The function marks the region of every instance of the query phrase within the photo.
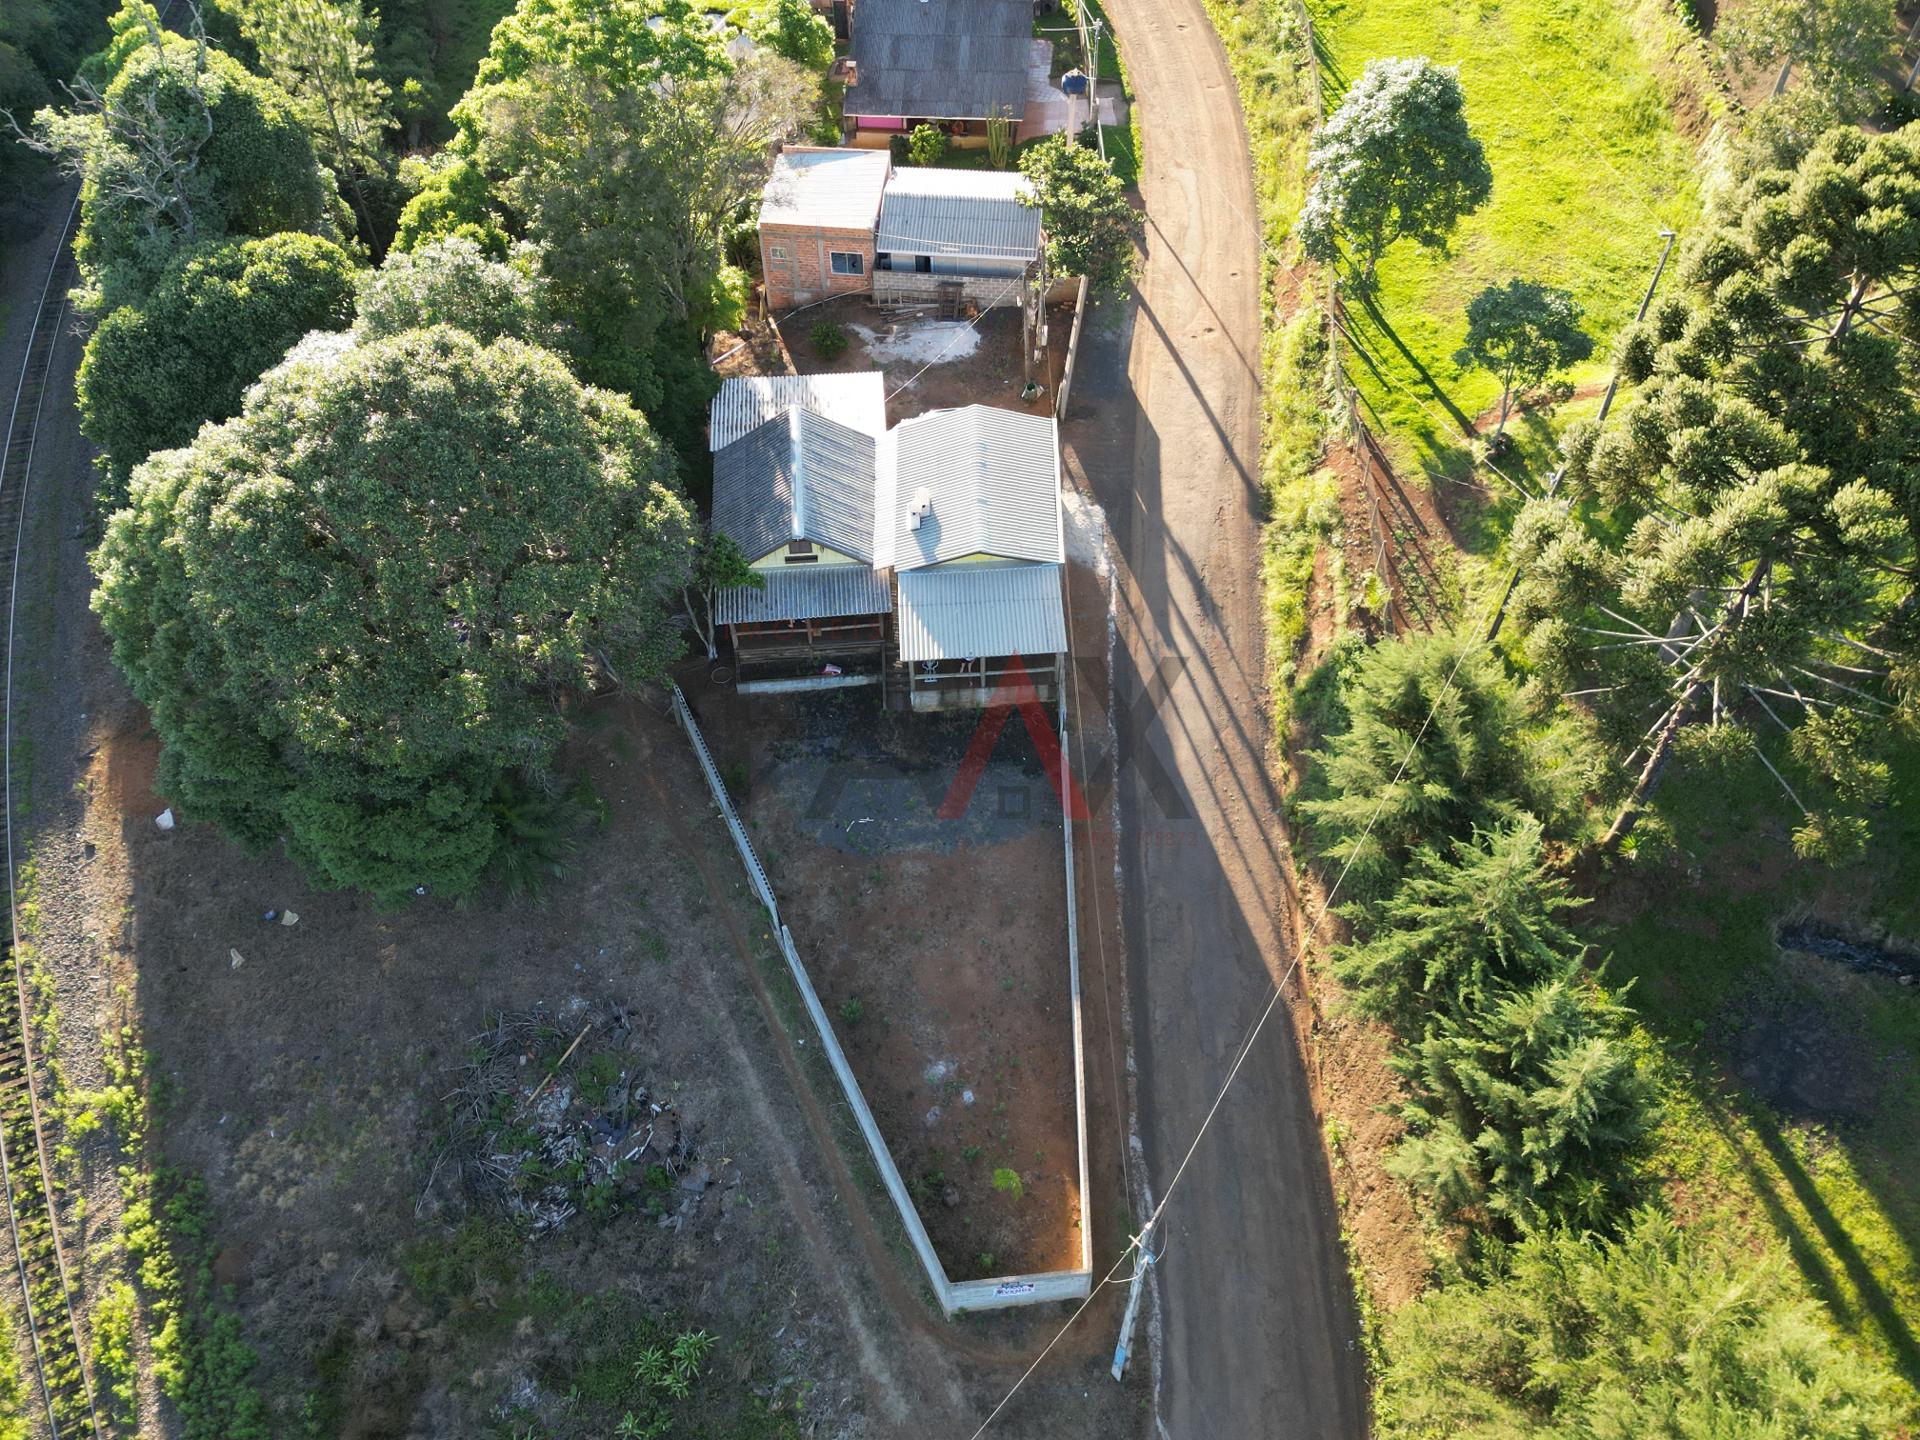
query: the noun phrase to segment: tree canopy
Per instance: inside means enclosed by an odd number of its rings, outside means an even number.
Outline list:
[[[824,72],[832,63],[835,53],[835,40],[831,25],[805,0],[770,0],[750,18],[746,33],[758,43],[767,47],[775,54],[799,65],[810,72]]]
[[[1657,1212],[1642,1212],[1616,1242],[1597,1241],[1572,1229],[1536,1234],[1514,1247],[1509,1274],[1477,1282],[1456,1281],[1404,1307],[1386,1326],[1387,1361],[1376,1391],[1376,1420],[1383,1440],[1627,1440],[1740,1440],[1792,1435],[1797,1440],[1876,1440],[1900,1431],[1888,1383],[1871,1365],[1839,1347],[1814,1305],[1802,1296],[1777,1256],[1755,1257],[1733,1236],[1686,1233]]]
[[[1795,841],[1804,854],[1839,855],[1865,842],[1865,806],[1881,798],[1887,775],[1874,753],[1879,742],[1915,727],[1920,631],[1913,600],[1920,499],[1913,457],[1920,454],[1920,394],[1910,342],[1917,331],[1913,281],[1920,276],[1920,148],[1903,132],[1871,138],[1836,129],[1793,171],[1764,171],[1748,180],[1724,222],[1689,255],[1686,295],[1662,306],[1621,342],[1622,375],[1640,388],[1604,434],[1582,427],[1568,436],[1570,494],[1604,507],[1607,519],[1534,501],[1515,524],[1513,547],[1525,578],[1515,594],[1529,653],[1544,683],[1586,695],[1617,742],[1630,750],[1637,783],[1605,843],[1622,842],[1690,725],[1771,727],[1787,734],[1801,775],[1794,782],[1760,749],[1803,819]]]
[[[161,32],[152,7],[135,0],[115,18],[117,66],[100,89],[80,85],[81,105],[71,110],[44,109],[35,116],[36,141],[81,179],[82,220],[75,247],[91,305],[104,309],[141,297],[179,251],[230,235],[264,236],[283,231],[337,234],[334,210],[338,199],[291,102],[278,86],[253,74],[206,42]]]
[[[702,332],[737,312],[740,279],[724,262],[723,235],[763,185],[776,143],[805,125],[818,94],[818,77],[766,49],[735,65],[707,18],[682,0],[527,0],[497,28],[473,88],[454,111],[457,151],[470,169],[450,167],[402,215],[402,244],[416,244],[452,229],[487,244],[489,227],[539,246],[555,310],[579,335],[578,363],[587,379],[631,394],[686,454],[699,450],[699,416],[714,383],[698,352]]]
[[[1574,748],[1560,732],[1535,739],[1523,725],[1520,693],[1476,636],[1443,633],[1374,646],[1359,657],[1343,685],[1347,719],[1312,756],[1314,788],[1301,803],[1321,855],[1347,876],[1342,893],[1369,902],[1389,892],[1419,848],[1469,838],[1529,812],[1556,831],[1584,780]]]
[[[309,330],[340,328],[352,317],[355,269],[351,258],[331,241],[294,231],[258,239],[228,240],[179,256],[141,307],[123,306],[106,315],[90,337],[76,382],[82,431],[102,450],[109,510],[121,503],[132,468],[155,451],[187,443],[204,422],[238,414],[244,391]]]
[[[354,334],[361,340],[375,340],[441,324],[453,325],[484,343],[503,336],[558,349],[560,330],[551,317],[546,284],[535,267],[535,258],[523,251],[507,262],[490,258],[469,238],[449,237],[408,252],[394,251],[381,266],[360,276]]]
[[[314,140],[350,194],[363,231],[378,254],[383,247],[383,217],[376,217],[368,181],[389,169],[384,133],[393,123],[390,88],[379,72],[373,45],[373,24],[359,0],[229,0],[243,34],[255,47],[262,67],[290,96]]]
[[[1867,108],[1889,48],[1892,20],[1884,0],[1749,0],[1730,11],[1726,25],[1716,28],[1715,39],[1736,64],[1746,68],[1779,67],[1778,85],[1785,86],[1796,67],[1803,72],[1806,84],[1831,113],[1849,117]]]
[[[280,841],[318,884],[363,888],[390,902],[424,889],[455,896],[472,890],[505,843],[502,790],[545,784],[569,702],[602,681],[636,684],[661,674],[681,643],[663,603],[687,576],[695,529],[667,453],[625,400],[581,386],[553,354],[504,337],[487,345],[444,325],[355,346],[340,337],[298,350],[260,382],[238,417],[142,464],[96,555],[96,607],[135,693],[149,706],[163,743],[160,787],[187,819],[208,821],[257,849]]]
[[[1309,149],[1310,184],[1299,222],[1299,234],[1309,257],[1329,262],[1338,258],[1343,243],[1360,259],[1362,281],[1370,282],[1380,254],[1404,237],[1431,248],[1443,248],[1458,221],[1484,204],[1491,192],[1492,174],[1480,143],[1469,131],[1457,67],[1441,67],[1419,57],[1372,60],[1328,121],[1315,133]]]
[[[1105,294],[1123,292],[1135,276],[1141,219],[1126,197],[1124,186],[1099,154],[1061,133],[1026,148],[1020,155],[1020,164],[1042,209],[1048,270],[1058,276],[1085,276],[1095,290]]]
[[[1456,360],[1484,368],[1501,379],[1502,389],[1495,445],[1503,435],[1516,385],[1539,385],[1549,375],[1590,357],[1594,341],[1581,327],[1582,311],[1569,291],[1516,278],[1503,285],[1488,285],[1468,304],[1468,335]]]

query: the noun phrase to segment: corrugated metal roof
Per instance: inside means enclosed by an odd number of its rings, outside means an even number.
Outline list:
[[[884,375],[878,371],[814,375],[734,377],[724,380],[710,407],[709,441],[711,451],[718,451],[789,408],[800,407],[862,433],[877,436],[886,429]]]
[[[877,462],[873,564],[902,571],[976,554],[1040,562],[1064,560],[1056,432],[1053,419],[975,404],[961,409],[936,411],[904,421],[882,436]],[[931,506],[916,528],[910,524],[912,508],[923,490]]]
[[[1033,11],[1031,0],[855,0],[850,53],[856,64],[857,83],[844,95],[843,110],[850,115],[981,119],[1005,109],[1017,122],[1024,108]]]
[[[1025,177],[1014,173],[910,167],[893,172],[883,196],[875,247],[880,251],[941,255],[960,254],[1031,261],[1038,257],[1042,211],[1031,200],[1031,189]]]
[[[882,191],[891,166],[890,152],[883,150],[789,147],[776,157],[772,173],[763,190],[759,222],[827,229],[871,230],[878,214]]]
[[[765,574],[765,588],[742,586],[717,591],[714,598],[714,619],[719,625],[883,614],[892,607],[892,593],[885,577],[864,566],[829,565],[796,567]]]
[[[771,419],[714,455],[713,526],[734,540],[751,562],[795,539],[807,539],[869,562],[874,528],[875,438],[804,409],[793,408]]]
[[[1065,652],[1068,648],[1059,565],[1050,563],[945,567],[901,573],[898,586],[898,634],[900,659],[905,662],[1014,655],[1039,656]]]

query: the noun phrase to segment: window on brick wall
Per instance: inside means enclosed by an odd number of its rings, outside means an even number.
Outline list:
[[[768,256],[770,263],[785,265],[788,260],[787,248],[783,245],[772,244],[768,248]]]
[[[859,276],[865,273],[865,258],[860,252],[830,252],[831,273],[838,275]]]

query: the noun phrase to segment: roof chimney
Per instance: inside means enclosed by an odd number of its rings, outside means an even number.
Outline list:
[[[914,495],[908,511],[908,529],[916,532],[921,526],[922,521],[931,513],[932,501],[930,489],[922,487]]]

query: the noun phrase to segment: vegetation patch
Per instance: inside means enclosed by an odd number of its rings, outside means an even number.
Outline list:
[[[1372,295],[1349,297],[1345,322],[1355,350],[1347,378],[1359,389],[1368,418],[1402,462],[1461,480],[1469,474],[1473,420],[1500,400],[1501,381],[1461,355],[1468,335],[1468,304],[1485,287],[1519,278],[1569,291],[1603,344],[1630,319],[1660,251],[1659,229],[1684,225],[1697,210],[1694,149],[1674,123],[1655,56],[1672,47],[1681,23],[1665,5],[1646,3],[1629,12],[1605,0],[1448,7],[1407,0],[1316,0],[1310,4],[1323,85],[1331,108],[1375,57],[1423,55],[1459,69],[1468,123],[1483,146],[1494,177],[1490,200],[1461,222],[1444,253],[1401,244],[1381,256]],[[1505,469],[1552,469],[1551,430],[1522,422],[1514,434],[1520,454]],[[1576,386],[1604,379],[1604,357],[1573,370]]]
[[[659,1097],[637,1074],[643,1058],[626,1010],[612,1003],[595,1013],[563,1019],[543,1010],[499,1016],[469,1043],[469,1056],[448,1096],[447,1141],[430,1169],[429,1196],[468,1211],[477,1209],[505,1215],[529,1235],[558,1230],[581,1216],[598,1219],[635,1205],[663,1218],[686,1215],[713,1182],[711,1169],[699,1160],[694,1131],[666,1096]]]

